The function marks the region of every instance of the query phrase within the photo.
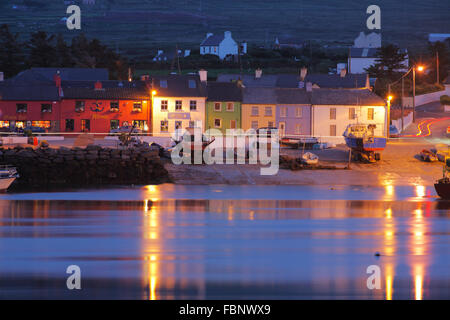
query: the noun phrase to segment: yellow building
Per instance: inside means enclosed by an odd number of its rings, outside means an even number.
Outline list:
[[[247,130],[251,128],[256,129],[264,127],[276,127],[276,93],[275,88],[245,88],[243,93],[242,116],[242,129]]]

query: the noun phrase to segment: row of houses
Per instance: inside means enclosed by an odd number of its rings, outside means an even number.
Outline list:
[[[83,132],[106,133],[124,126],[134,125],[144,131],[159,136],[169,136],[177,129],[199,126],[203,130],[214,128],[225,133],[227,129],[244,129],[268,127],[277,127],[282,135],[307,135],[328,137],[328,140],[339,141],[348,123],[359,123],[375,124],[379,135],[385,135],[385,101],[368,89],[366,81],[350,76],[340,75],[308,76],[304,69],[297,75],[262,75],[262,70],[257,70],[254,76],[222,75],[215,81],[207,81],[207,71],[201,70],[198,74],[153,76],[144,76],[138,81],[109,81],[107,71],[102,69],[68,69],[34,68],[25,71],[13,78],[0,82],[0,129],[4,131],[33,126],[45,128],[48,132]]]

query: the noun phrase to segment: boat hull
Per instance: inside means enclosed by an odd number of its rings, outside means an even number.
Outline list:
[[[13,177],[9,177],[11,178],[1,178],[0,181],[0,192],[5,192],[9,187],[15,180],[17,178]]]
[[[366,152],[375,151],[381,151],[385,149],[386,145],[386,138],[382,137],[373,137],[372,139],[364,141],[364,139],[362,138],[345,137],[345,140],[348,147],[355,150],[363,152],[366,151]]]
[[[450,183],[437,183],[434,185],[437,193],[442,199],[445,199],[450,200]]]

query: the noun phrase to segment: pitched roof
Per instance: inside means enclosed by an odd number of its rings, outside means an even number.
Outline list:
[[[277,98],[276,89],[274,88],[268,88],[255,87],[251,88],[244,88],[243,93],[243,103],[246,104],[277,104]]]
[[[74,87],[70,88],[63,88],[63,98],[68,99],[79,99],[110,100],[143,100],[150,99],[150,94],[148,90],[144,90],[141,88],[105,88],[97,90],[92,88],[85,88]]]
[[[205,39],[204,39],[200,45],[201,46],[218,46],[224,39],[224,34],[218,35],[212,35]]]
[[[55,101],[59,100],[58,88],[54,85],[15,85],[8,83],[0,85],[0,100],[31,101]]]
[[[164,97],[207,97],[206,84],[202,83],[198,75],[167,75],[163,76],[151,76],[150,81],[152,85],[153,89],[157,90],[157,96]],[[165,83],[168,86],[164,87]]]
[[[211,101],[242,101],[242,88],[236,83],[208,82],[207,86],[208,100]]]
[[[312,105],[349,105],[382,106],[386,106],[386,101],[371,91],[366,89],[352,89],[348,90],[330,89],[313,89],[312,94]]]
[[[280,104],[311,104],[311,92],[308,92],[304,89],[281,88],[280,89],[276,89],[277,103]]]
[[[21,72],[14,77],[8,80],[9,81],[15,83],[34,83],[38,82],[43,83],[54,83],[54,76],[59,70],[62,81],[75,80],[108,80],[108,69],[99,69],[77,68],[32,68]]]
[[[261,78],[257,79],[252,75],[226,74],[220,74],[217,79],[218,82],[227,82],[236,81],[241,78],[245,87],[267,87],[290,88],[297,88],[302,87],[300,84],[300,77],[295,74],[262,75]],[[347,89],[356,88],[365,88],[367,84],[367,74],[347,74],[344,78],[337,74],[308,74],[303,82],[310,82],[322,88],[343,88]]]

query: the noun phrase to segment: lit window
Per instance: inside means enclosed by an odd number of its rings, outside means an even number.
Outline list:
[[[182,129],[182,121],[175,121],[175,129]]]
[[[168,100],[161,100],[161,111],[167,111],[168,109]]]
[[[160,132],[168,132],[168,122],[167,120],[163,120],[162,122],[161,120]]]
[[[134,102],[133,105],[133,111],[136,112],[141,112],[142,110],[142,103],[140,102]]]
[[[232,102],[228,102],[227,105],[227,111],[232,112],[234,111],[234,103]]]
[[[197,101],[195,100],[191,100],[190,103],[190,111],[196,111],[197,109]]]
[[[368,108],[368,120],[374,120],[374,108]]]

